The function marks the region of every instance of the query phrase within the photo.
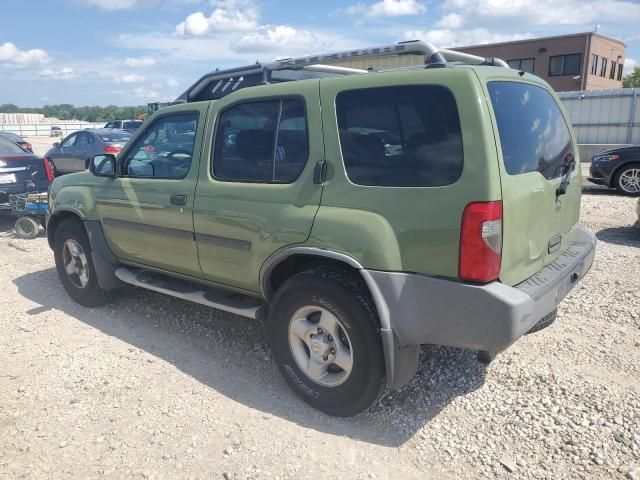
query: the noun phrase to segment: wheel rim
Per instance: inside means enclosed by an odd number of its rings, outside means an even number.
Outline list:
[[[78,288],[85,288],[89,282],[89,272],[87,258],[80,244],[74,240],[70,239],[65,241],[63,248],[63,259],[64,269],[71,282]]]
[[[625,171],[620,175],[619,182],[621,187],[625,192],[632,193],[640,193],[640,169],[632,168]]]
[[[29,237],[33,235],[35,230],[34,226],[28,219],[22,218],[17,221],[15,228],[17,234],[21,237]]]
[[[330,312],[322,307],[312,306],[307,306],[296,311],[289,323],[289,345],[294,358],[299,368],[309,379],[323,386],[334,387],[346,381],[350,375],[353,367],[353,353],[349,337],[341,322]]]

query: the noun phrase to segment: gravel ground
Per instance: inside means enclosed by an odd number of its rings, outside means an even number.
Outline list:
[[[0,478],[205,478],[438,478],[551,478],[640,479],[640,228],[633,226],[635,200],[593,190],[583,195],[582,222],[600,238],[596,259],[590,273],[560,306],[558,322],[541,332],[525,337],[486,367],[476,363],[474,352],[440,347],[423,347],[419,373],[402,392],[390,394],[369,412],[351,419],[335,419],[312,410],[291,393],[273,365],[263,324],[138,289],[123,290],[117,301],[101,309],[87,309],[71,302],[59,283],[45,237],[26,242],[13,237],[10,218],[0,216],[0,327]]]

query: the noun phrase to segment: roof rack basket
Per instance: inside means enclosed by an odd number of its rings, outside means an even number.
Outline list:
[[[452,50],[436,48],[433,44],[420,40],[411,40],[383,46],[301,57],[280,59],[270,63],[257,63],[252,65],[207,73],[197,81],[176,99],[174,103],[183,103],[221,98],[242,88],[271,83],[339,75],[366,74],[370,71],[329,65],[332,61],[397,55],[416,54],[424,56],[425,67],[443,67],[450,63],[458,63],[476,65],[489,65],[510,68],[502,59],[481,57]]]

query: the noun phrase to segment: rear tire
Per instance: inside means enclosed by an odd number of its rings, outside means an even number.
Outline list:
[[[294,392],[312,407],[331,415],[345,417],[355,415],[367,409],[381,396],[385,389],[385,366],[378,317],[368,292],[355,273],[319,267],[295,275],[286,281],[277,291],[270,308],[269,318],[271,349],[280,372]]]
[[[616,174],[613,182],[614,186],[619,193],[629,196],[640,196],[640,163],[633,163],[622,166]]]
[[[54,253],[56,268],[60,279],[67,293],[78,303],[87,307],[94,307],[102,305],[108,300],[108,293],[100,287],[91,254],[91,246],[84,227],[80,222],[72,217],[61,222],[56,229],[54,239]]]

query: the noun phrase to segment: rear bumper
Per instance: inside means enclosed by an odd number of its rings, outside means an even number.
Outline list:
[[[518,285],[511,287],[495,281],[485,285],[473,285],[415,274],[368,271],[376,285],[380,298],[376,299],[376,304],[384,303],[388,310],[389,325],[395,339],[396,348],[424,344],[434,344],[498,352],[505,349],[528,331],[539,321],[552,312],[591,267],[595,252],[595,235],[579,227],[576,240],[557,260]]]

